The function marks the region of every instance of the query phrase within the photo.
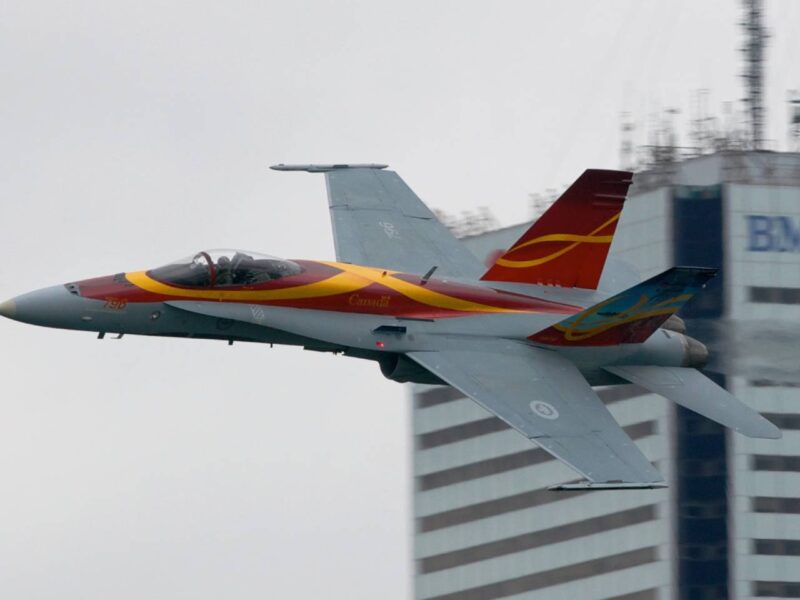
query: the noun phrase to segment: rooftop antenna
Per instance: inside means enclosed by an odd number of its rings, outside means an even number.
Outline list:
[[[745,69],[743,75],[745,81],[746,93],[745,101],[749,117],[750,133],[750,142],[753,149],[759,150],[764,148],[764,124],[765,114],[763,100],[765,50],[767,43],[768,34],[763,24],[763,0],[742,0],[745,14],[741,24],[746,37],[745,44],[742,49],[745,59]]]
[[[674,163],[680,159],[680,153],[681,149],[678,145],[677,135],[675,127],[675,118],[681,111],[676,108],[666,108],[659,118],[658,114],[653,116],[654,127],[650,132],[650,144],[642,148],[648,154],[647,162],[649,167],[665,166]]]
[[[695,91],[694,104],[694,117],[691,121],[691,129],[690,136],[693,146],[690,151],[696,155],[701,155],[714,151],[715,125],[715,119],[709,115],[708,108],[709,89],[699,89]]]
[[[635,126],[628,111],[621,114],[621,134],[620,157],[620,166],[622,170],[631,171],[635,170],[635,159],[633,137]]]
[[[788,100],[790,113],[789,114],[789,134],[790,150],[796,152],[800,152],[800,91],[792,89],[789,93],[789,98]]]

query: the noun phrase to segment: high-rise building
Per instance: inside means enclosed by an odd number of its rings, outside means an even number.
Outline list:
[[[795,341],[800,331],[800,154],[725,152],[662,166],[636,174],[611,250],[610,260],[627,261],[646,279],[674,265],[719,267],[717,278],[682,311],[691,335],[707,343],[712,350],[711,377],[784,430],[782,440],[747,439],[633,384],[597,390],[614,416],[666,478],[669,489],[577,492],[548,492],[548,486],[577,479],[574,472],[451,387],[413,387],[413,477],[415,596],[421,599],[556,598],[695,599],[737,597],[800,598],[800,345]],[[464,239],[478,256],[485,257],[512,244],[528,227],[528,223]]]

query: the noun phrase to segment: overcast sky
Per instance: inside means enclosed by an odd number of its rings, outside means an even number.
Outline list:
[[[456,214],[485,204],[506,226],[528,217],[527,194],[567,184],[588,167],[619,167],[619,113],[626,109],[638,120],[640,142],[652,114],[667,107],[682,108],[679,123],[690,117],[694,90],[708,87],[710,109],[740,97],[739,2],[729,1],[341,2],[35,2],[0,1],[0,300],[47,285],[116,272],[154,267],[203,248],[238,247],[294,258],[332,259],[333,251],[322,176],[268,171],[277,162],[388,162],[431,205]],[[403,386],[384,380],[373,364],[286,348],[135,337],[98,341],[92,334],[41,329],[4,320],[0,325],[0,597],[21,599],[89,599],[301,597],[406,598],[410,592],[410,410]],[[768,54],[769,137],[786,147],[786,89],[800,87],[794,63],[800,50],[793,27],[800,21],[800,3],[790,0],[766,2],[772,37]]]

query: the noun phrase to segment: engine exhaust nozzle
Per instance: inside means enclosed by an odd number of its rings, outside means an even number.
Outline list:
[[[660,327],[677,333],[684,334],[686,333],[686,325],[684,320],[677,316],[678,315],[672,314]]]
[[[701,369],[708,363],[709,353],[708,349],[704,344],[693,338],[688,336],[684,336],[686,341],[686,346],[684,358],[684,366],[688,367]]]

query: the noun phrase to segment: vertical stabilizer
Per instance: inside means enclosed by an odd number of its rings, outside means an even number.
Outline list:
[[[632,176],[628,171],[586,170],[569,188],[483,276],[482,280],[552,285],[590,289],[596,289],[603,269]]]

